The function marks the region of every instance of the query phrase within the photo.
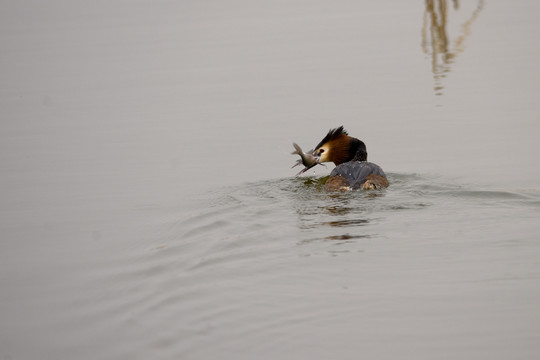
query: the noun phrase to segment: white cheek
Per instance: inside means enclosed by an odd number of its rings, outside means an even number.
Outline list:
[[[328,152],[325,152],[320,156],[320,160],[318,161],[322,162],[326,162],[330,161],[328,159]]]

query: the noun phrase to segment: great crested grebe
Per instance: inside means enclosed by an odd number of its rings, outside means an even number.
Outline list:
[[[318,163],[332,162],[336,165],[325,184],[326,191],[338,191],[362,189],[369,190],[384,188],[388,187],[389,183],[384,172],[381,167],[373,163],[367,161],[367,151],[364,142],[356,138],[349,136],[346,130],[342,126],[330,130],[326,136],[321,140],[312,153],[316,158]]]

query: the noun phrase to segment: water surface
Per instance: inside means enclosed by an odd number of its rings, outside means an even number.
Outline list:
[[[537,2],[452,1],[400,2],[317,1],[239,2],[98,1],[89,3],[56,1],[4,1],[0,6],[0,288],[0,359],[205,359],[394,358],[533,359],[540,351],[540,244],[538,240],[540,203],[539,134],[539,64]],[[332,128],[341,125],[367,144],[369,159],[383,167],[392,185],[384,191],[331,194],[322,191],[321,180],[333,168],[318,166],[301,177],[294,177],[292,141],[309,150]]]

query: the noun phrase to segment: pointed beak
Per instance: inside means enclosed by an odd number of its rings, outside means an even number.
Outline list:
[[[316,150],[314,150],[310,153],[314,156],[315,156],[316,159],[319,164],[320,159],[320,155],[318,151]]]

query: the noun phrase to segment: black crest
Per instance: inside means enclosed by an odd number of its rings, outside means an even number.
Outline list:
[[[348,132],[341,126],[339,127],[334,129],[329,130],[328,134],[327,134],[315,148],[316,149],[317,149],[326,143],[337,138],[342,135],[348,135]]]

